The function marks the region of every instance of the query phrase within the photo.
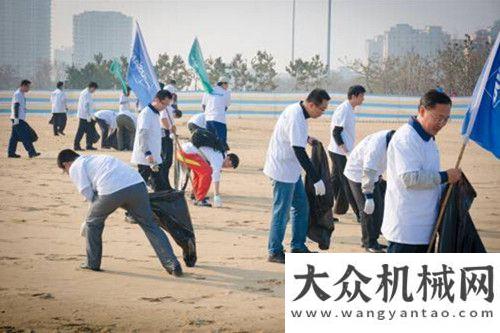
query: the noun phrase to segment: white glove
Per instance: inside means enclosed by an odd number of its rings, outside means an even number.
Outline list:
[[[14,119],[13,120],[13,125],[18,125],[19,124],[19,120],[20,119],[16,118]]]
[[[169,135],[170,139],[175,140],[176,136],[176,134],[174,133],[170,133]]]
[[[322,196],[326,194],[326,188],[324,182],[321,180],[320,180],[314,184],[315,194],[318,196]]]
[[[89,122],[90,123],[92,119],[92,118],[90,115],[86,117],[88,118],[86,119],[88,123]]]
[[[220,195],[215,195],[213,198],[213,207],[219,208],[222,207],[222,200]]]
[[[375,208],[375,204],[373,199],[371,198],[365,200],[364,212],[369,215],[373,214]]]
[[[87,233],[87,223],[85,221],[81,224],[80,229],[80,234],[82,237],[86,237]]]

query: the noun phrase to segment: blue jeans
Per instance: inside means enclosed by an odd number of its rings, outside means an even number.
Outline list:
[[[387,253],[426,253],[429,246],[425,244],[421,245],[408,244],[392,242],[388,241],[388,246]]]
[[[284,251],[282,243],[284,239],[287,222],[290,216],[292,228],[292,234],[291,249],[302,250],[306,248],[305,243],[308,229],[309,217],[309,205],[304,185],[301,178],[295,183],[286,183],[273,180],[273,215],[270,228],[268,251],[270,255],[277,254]]]
[[[223,123],[216,121],[207,121],[206,124],[207,130],[208,130],[216,135],[220,141],[224,143],[227,147],[227,127],[225,123]]]

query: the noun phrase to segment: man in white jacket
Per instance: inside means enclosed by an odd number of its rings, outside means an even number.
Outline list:
[[[67,112],[68,110],[66,93],[63,90],[64,83],[62,81],[58,81],[56,86],[57,88],[51,93],[52,119],[53,131],[55,136],[58,136],[59,134],[64,135],[64,130],[66,126],[67,120]]]
[[[92,140],[89,134],[91,130],[93,113],[94,114],[92,94],[97,90],[98,86],[96,82],[89,82],[88,87],[81,92],[79,97],[77,111],[77,116],[79,119],[79,123],[77,132],[75,137],[74,144],[74,149],[78,151],[84,150],[80,147],[80,142],[84,134],[86,135],[86,150],[97,150],[92,145]]]

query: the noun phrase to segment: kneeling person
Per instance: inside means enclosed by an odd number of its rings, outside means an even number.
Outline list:
[[[367,252],[382,252],[383,248],[378,242],[383,217],[384,203],[384,199],[381,187],[380,178],[386,169],[387,161],[386,156],[389,143],[395,131],[393,130],[383,130],[367,136],[353,149],[347,161],[344,172],[347,179],[359,212],[362,232],[362,245]]]
[[[110,156],[100,155],[81,156],[71,149],[65,149],[60,152],[57,159],[58,167],[62,169],[68,174],[80,193],[91,203],[84,227],[87,243],[87,262],[80,267],[96,271],[100,270],[102,254],[102,235],[106,218],[120,207],[125,209],[133,216],[148,238],[161,263],[168,273],[177,276],[182,275],[182,269],[165,234],[154,221],[153,213],[150,206],[149,198],[146,186],[141,175],[119,159]]]
[[[222,201],[220,195],[220,180],[222,168],[237,168],[239,164],[239,159],[237,155],[233,153],[228,154],[224,157],[223,153],[210,147],[201,147],[197,148],[192,142],[187,142],[182,145],[182,150],[178,152],[177,159],[193,172],[192,184],[195,197],[195,205],[209,207],[213,206],[207,201],[206,196],[210,188],[212,181],[214,185],[214,206],[218,207],[222,207]]]

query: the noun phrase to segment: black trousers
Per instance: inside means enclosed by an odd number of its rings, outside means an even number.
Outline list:
[[[171,168],[173,161],[173,141],[169,135],[169,131],[165,131],[166,133],[165,137],[162,137],[162,152],[161,150],[162,163],[160,167],[160,171],[164,177],[165,183],[168,189],[172,188],[170,184],[169,177],[169,169]]]
[[[54,135],[58,135],[59,133],[63,133],[67,123],[67,114],[65,113],[53,113],[53,129]]]
[[[380,182],[375,183],[373,197],[375,204],[375,209],[373,213],[369,215],[364,212],[365,198],[361,188],[361,183],[354,182],[348,179],[349,184],[354,198],[358,207],[360,224],[361,224],[362,236],[361,240],[364,247],[368,248],[376,246],[380,232],[383,218],[384,204],[384,198],[382,195],[382,191],[380,187]]]
[[[92,141],[90,135],[89,135],[91,123],[90,123],[86,121],[88,120],[79,118],[79,122],[77,131],[74,142],[74,148],[80,148],[80,142],[83,137],[84,133],[86,137],[86,148],[88,148],[92,147]]]
[[[353,195],[347,178],[344,174],[344,170],[346,165],[347,160],[346,156],[334,153],[329,150],[329,154],[332,164],[332,173],[331,171],[334,196],[335,202],[339,197],[342,191],[347,199],[351,208],[359,221],[359,212],[356,201]]]
[[[110,147],[109,138],[109,130],[110,126],[102,119],[97,118],[97,124],[98,124],[101,131],[101,147],[104,148],[108,148]]]
[[[165,179],[161,171],[157,172],[153,172],[150,166],[148,165],[138,165],[138,171],[146,183],[150,185],[154,192],[164,191],[169,189],[166,184]]]

